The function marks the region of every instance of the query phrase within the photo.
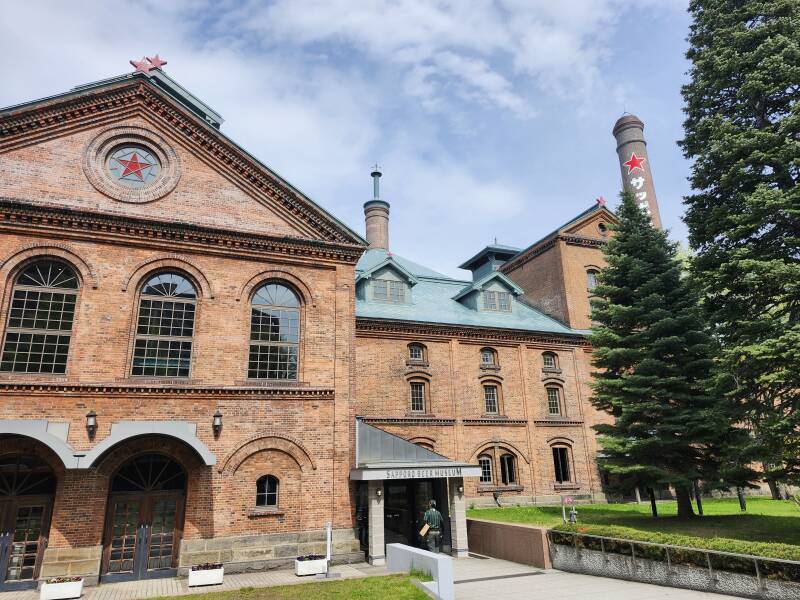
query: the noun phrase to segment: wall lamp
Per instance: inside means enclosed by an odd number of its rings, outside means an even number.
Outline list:
[[[93,439],[97,430],[97,415],[95,411],[91,410],[86,416],[86,427],[89,438]]]
[[[376,494],[377,498],[381,498],[382,496],[382,488],[377,488],[376,490]]]
[[[459,495],[461,495],[464,493],[464,489],[463,485],[458,485],[457,490]]]
[[[222,419],[223,415],[219,409],[217,409],[213,416],[212,426],[215,437],[220,435],[222,427]]]

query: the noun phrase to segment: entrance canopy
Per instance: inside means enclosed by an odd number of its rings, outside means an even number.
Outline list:
[[[350,470],[350,480],[428,479],[435,478],[473,477],[481,476],[480,466],[450,460],[446,457],[416,445],[390,433],[365,423],[358,417],[356,423],[356,467]]]

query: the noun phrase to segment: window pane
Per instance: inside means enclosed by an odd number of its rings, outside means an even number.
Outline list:
[[[568,449],[564,447],[553,447],[552,449],[554,465],[555,478],[558,483],[570,482],[570,471],[568,455]]]
[[[552,415],[558,415],[561,413],[560,406],[560,389],[551,387],[547,388],[548,406],[548,413]]]
[[[273,476],[270,475],[259,478],[256,484],[256,505],[259,506],[276,507],[278,504],[278,479]]]
[[[0,367],[0,371],[27,373],[48,373],[61,374],[65,373],[76,302],[77,276],[68,266],[54,262],[46,261],[33,264],[22,272],[15,283],[9,310],[8,323]]]
[[[510,299],[510,294],[507,292],[498,292],[498,307],[500,311],[510,312],[511,308]]]
[[[270,344],[251,344],[249,353],[248,370],[248,378],[260,379],[297,380],[298,354],[297,346]]]
[[[481,468],[480,483],[492,483],[493,479],[492,476],[491,459],[486,456],[480,456],[479,459],[479,464]]]
[[[513,484],[516,480],[515,476],[514,459],[513,455],[505,454],[500,459],[502,473],[501,473],[503,485]]]
[[[418,346],[409,346],[409,355],[410,359],[415,360],[422,360],[423,356],[423,352],[422,347]]]
[[[484,308],[488,310],[497,310],[497,303],[496,292],[490,291],[483,291],[484,301]]]
[[[498,413],[497,388],[496,386],[484,386],[485,409],[487,413]]]
[[[137,338],[135,344],[132,374],[136,376],[171,377],[189,377],[192,342],[188,341],[145,338],[147,339]]]
[[[594,290],[597,285],[597,278],[598,272],[593,270],[587,271],[587,284],[589,290]]]
[[[412,382],[410,387],[411,397],[411,411],[416,412],[425,412],[425,384],[418,382]]]
[[[490,350],[483,350],[481,353],[481,358],[482,364],[487,365],[493,365],[495,361],[494,360],[494,353]]]
[[[543,364],[545,368],[555,368],[556,364],[555,359],[555,355],[547,353],[543,355]]]
[[[384,301],[388,299],[388,280],[375,279],[373,283],[373,298],[376,300],[384,300]]]

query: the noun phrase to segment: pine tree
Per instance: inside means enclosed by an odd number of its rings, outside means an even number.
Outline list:
[[[754,447],[759,450],[768,478],[800,481],[800,184],[800,0],[691,0],[689,11],[693,19],[689,37],[690,82],[682,89],[686,105],[685,138],[681,143],[686,157],[694,160],[691,179],[694,193],[685,199],[691,246],[697,251],[692,268],[703,288],[708,316],[722,347],[717,389],[742,407],[742,418],[752,427]]]
[[[708,393],[709,378],[713,365],[713,341],[707,332],[695,287],[685,275],[676,245],[668,241],[666,233],[654,228],[629,194],[624,193],[614,237],[605,245],[604,253],[608,266],[601,272],[592,305],[593,330],[591,335],[594,366],[600,369],[595,375],[593,402],[595,407],[612,415],[615,422],[596,426],[602,448],[601,466],[624,480],[633,481],[646,488],[669,485],[675,486],[679,517],[693,516],[690,489],[698,479],[714,486],[727,479],[746,477],[736,460],[725,454],[726,439],[737,440],[741,433],[733,428],[724,404]]]

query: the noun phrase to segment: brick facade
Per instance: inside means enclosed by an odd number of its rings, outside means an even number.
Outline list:
[[[42,546],[37,576],[84,575],[91,584],[105,571],[114,521],[110,516],[113,481],[120,469],[142,455],[161,454],[186,471],[177,525],[174,567],[184,574],[190,565],[207,561],[225,561],[228,571],[284,565],[299,554],[324,552],[324,524],[332,523],[336,560],[362,559],[355,528],[355,486],[348,478],[354,463],[355,416],[451,458],[474,464],[481,455],[513,454],[517,459],[513,486],[481,485],[474,479],[464,480],[467,502],[490,503],[495,492],[515,501],[552,500],[562,493],[598,495],[602,490],[594,460],[596,445],[590,427],[597,419],[588,404],[589,358],[586,340],[523,332],[381,323],[356,318],[355,268],[365,242],[140,74],[0,112],[0,321],[5,333],[15,282],[25,267],[47,259],[71,267],[80,279],[65,374],[0,373],[0,460],[17,455],[37,457],[50,467],[57,483],[46,509],[51,513],[47,549]],[[197,293],[189,377],[132,377],[133,349],[142,284],[154,273],[175,272],[190,281]],[[280,281],[301,299],[297,382],[248,380],[251,298],[259,285]],[[599,260],[597,246],[559,241],[559,247],[509,274],[525,291],[528,301],[574,327],[586,325],[576,315],[587,310],[586,290],[565,281]],[[170,185],[130,196],[103,181],[103,154],[92,154],[116,137],[161,145]],[[268,509],[255,506],[256,481],[268,473],[280,478],[278,506]],[[568,446],[575,481],[560,487],[554,483],[552,444]],[[423,416],[409,414],[408,389],[411,380],[425,383],[429,403]],[[500,417],[485,415],[481,393],[487,381],[500,388]],[[560,419],[546,415],[546,385],[561,389],[564,409]],[[425,344],[427,364],[407,364],[409,342]],[[480,349],[496,350],[499,369],[480,368]],[[559,372],[543,371],[543,351],[558,355]],[[97,431],[87,431],[88,412],[96,413]],[[449,500],[463,517],[463,496]],[[216,411],[222,414],[221,431],[211,427]],[[137,423],[143,427],[127,438],[121,433]]]

